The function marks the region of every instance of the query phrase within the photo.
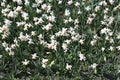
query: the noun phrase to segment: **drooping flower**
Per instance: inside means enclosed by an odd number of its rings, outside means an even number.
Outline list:
[[[44,59],[43,57],[42,62],[42,67],[45,68],[46,68],[48,60],[49,59]]]
[[[32,59],[36,59],[38,57],[36,53],[32,54]]]
[[[72,66],[73,65],[69,65],[67,62],[66,67],[66,69],[69,70],[71,70]]]
[[[85,61],[86,59],[86,57],[84,55],[84,53],[83,55],[80,51],[79,53],[79,57],[81,62],[82,60]]]
[[[67,8],[65,11],[65,16],[70,16],[70,12]]]
[[[22,64],[26,66],[28,65],[30,61],[26,59],[23,61],[22,60]]]
[[[94,69],[98,66],[98,65],[99,64],[93,63],[90,67]]]

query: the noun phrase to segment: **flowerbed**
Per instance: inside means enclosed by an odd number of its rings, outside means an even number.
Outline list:
[[[65,79],[78,80],[76,79],[85,80],[119,80],[120,66],[120,0],[1,0],[0,13],[0,71],[0,79],[13,80],[25,79],[36,80],[45,79],[49,80],[56,79],[56,80],[61,79]]]

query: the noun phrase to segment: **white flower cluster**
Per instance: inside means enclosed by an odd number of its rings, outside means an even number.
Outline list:
[[[110,56],[106,56],[110,54],[116,56],[117,54],[120,50],[120,34],[119,29],[120,26],[118,16],[120,17],[118,13],[120,10],[120,4],[116,2],[120,0],[107,0],[109,1],[103,0],[94,1],[90,0],[37,0],[2,0],[0,9],[1,11],[0,17],[1,21],[0,28],[0,44],[1,46],[0,59],[5,57],[4,53],[5,54],[8,54],[9,57],[20,56],[20,55],[25,57],[23,58],[18,59],[21,60],[22,64],[25,65],[32,64],[32,61],[36,61],[36,63],[40,60],[41,67],[47,69],[47,67],[52,67],[52,65],[56,66],[61,64],[59,57],[63,58],[65,62],[64,68],[68,71],[73,70],[74,66],[72,61],[77,60],[76,65],[78,66],[83,65],[87,67],[87,69],[90,65],[92,68],[97,70],[97,66],[101,65],[102,60],[101,60],[95,58],[96,54],[98,56],[102,56],[103,61],[107,62],[108,58],[110,58]],[[72,54],[72,57],[68,58],[68,53]],[[95,5],[90,5],[93,3]],[[96,60],[98,61],[94,61],[94,59]]]

